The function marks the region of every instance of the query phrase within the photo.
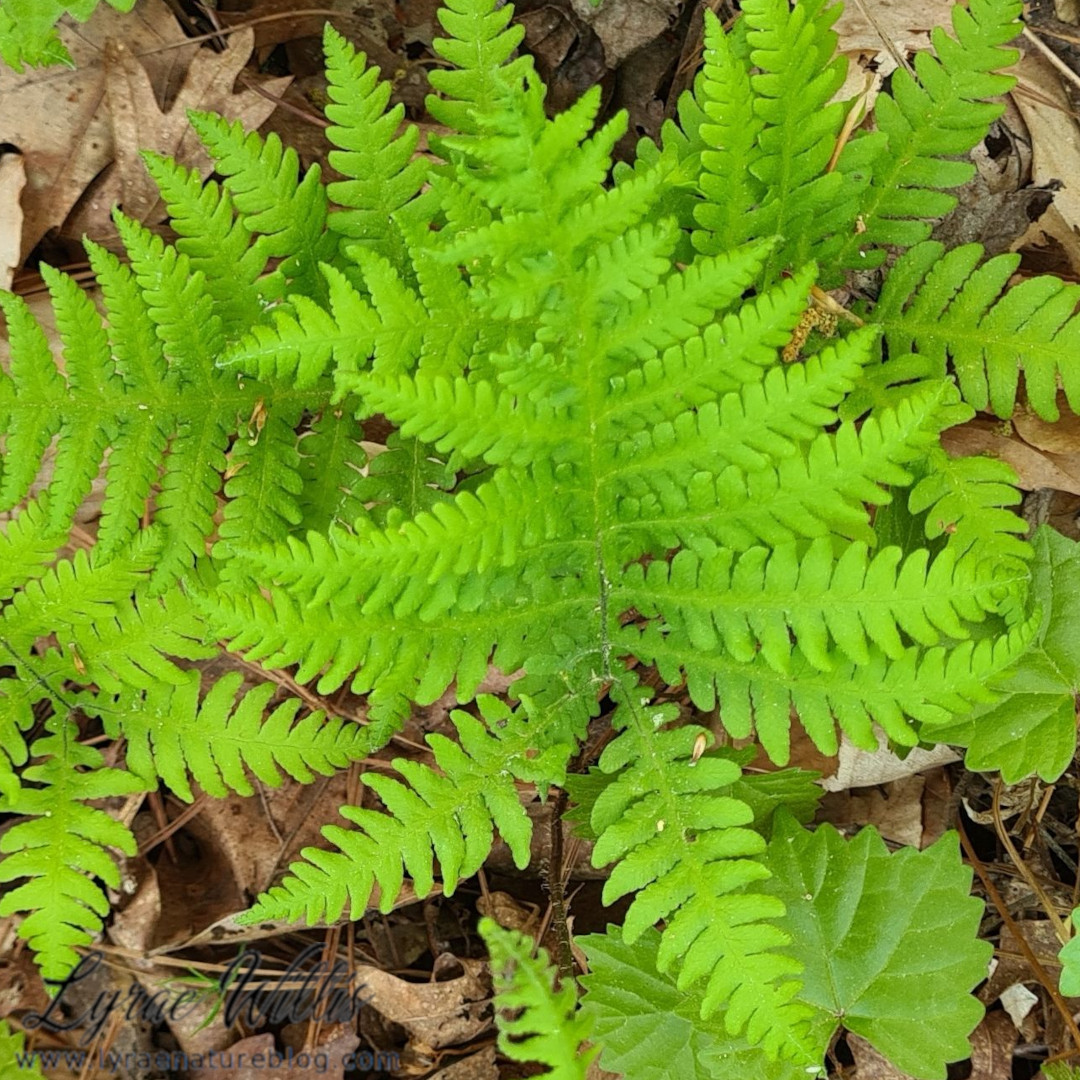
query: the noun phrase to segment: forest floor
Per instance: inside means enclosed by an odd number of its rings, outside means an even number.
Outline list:
[[[426,71],[439,62],[432,49],[438,0],[225,0],[140,0],[130,16],[102,7],[88,23],[63,29],[76,67],[0,74],[0,284],[25,297],[46,324],[51,319],[38,266],[42,261],[89,279],[81,237],[118,249],[112,206],[169,236],[164,212],[136,151],[152,149],[205,172],[208,166],[186,122],[186,109],[214,110],[281,139],[328,174],[320,34],[327,20],[358,45],[392,82],[410,120],[425,126]],[[278,1033],[282,1044],[327,1053],[327,1076],[345,1080],[340,1056],[356,1047],[396,1054],[395,1068],[364,1074],[436,1080],[487,1080],[520,1075],[496,1055],[481,944],[473,931],[477,911],[499,910],[503,922],[535,931],[552,946],[550,808],[539,807],[535,870],[520,874],[500,844],[480,877],[445,897],[401,903],[392,913],[321,931],[242,930],[231,921],[357,793],[359,767],[307,787],[290,782],[255,799],[147,799],[133,819],[141,850],[126,868],[132,888],[111,918],[103,948],[108,964],[79,990],[85,1000],[135,979],[150,992],[179,980],[215,983],[241,944],[256,948],[277,971],[313,943],[329,954],[344,949],[372,970],[370,1002],[356,1025],[294,1026]],[[836,757],[823,758],[807,744],[796,746],[795,764],[821,771],[828,791],[820,817],[849,832],[873,822],[890,843],[923,847],[959,824],[967,836],[977,892],[987,903],[983,933],[997,948],[993,974],[977,993],[989,1011],[972,1038],[973,1060],[950,1071],[951,1080],[1019,1080],[1036,1075],[1039,1060],[1070,1047],[1065,1013],[1080,1011],[1080,1001],[1056,998],[1058,941],[1048,911],[1067,912],[1079,903],[1078,782],[1075,766],[1053,786],[1034,780],[1009,788],[965,769],[949,748],[897,758],[885,747],[873,755],[844,744]],[[1080,4],[1075,0],[1033,0],[1007,109],[975,156],[978,172],[935,235],[951,243],[979,241],[992,253],[1018,251],[1021,277],[1041,272],[1080,282]],[[700,64],[702,11],[735,18],[733,0],[566,0],[519,0],[516,14],[556,111],[599,82],[605,113],[628,109],[631,127],[619,153],[628,156],[637,137],[656,136]],[[1024,515],[1080,539],[1080,420],[1070,413],[1052,426],[1020,410],[1011,423],[981,416],[947,434],[951,453],[991,453],[1014,466],[1025,494]],[[847,89],[873,91],[949,18],[949,0],[852,0],[836,28],[850,67]],[[108,1051],[263,1047],[272,1036],[227,1026],[219,1016],[199,1030],[175,1022],[165,1043],[152,1025],[110,1024],[93,1045]],[[29,952],[0,921],[0,1016],[47,1004]],[[606,917],[586,848],[568,835],[560,868],[571,894],[575,933],[602,928]],[[834,1074],[850,1080],[902,1080],[868,1044],[850,1035],[835,1049]],[[449,698],[417,712],[390,753],[423,753],[423,735],[448,728]],[[206,1072],[217,1080],[269,1075],[244,1068]],[[312,1074],[299,1068],[272,1072],[284,1080]],[[87,1069],[81,1080],[125,1072]]]

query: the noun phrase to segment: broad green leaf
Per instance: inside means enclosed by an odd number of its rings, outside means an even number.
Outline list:
[[[972,872],[960,861],[955,833],[950,833],[922,853],[910,848],[890,854],[876,830],[867,827],[848,842],[830,825],[809,833],[781,811],[769,850],[768,864],[774,876],[757,887],[780,898],[788,910],[782,925],[793,941],[787,951],[804,965],[801,999],[831,1014],[848,1029],[866,1038],[899,1068],[920,1080],[945,1080],[947,1063],[969,1057],[968,1037],[984,1011],[969,991],[985,977],[993,946],[977,938],[983,904],[969,895]]]
[[[1045,525],[1034,535],[1035,556],[1031,596],[1044,614],[1037,638],[1028,652],[1018,661],[1003,688],[1009,693],[1000,703],[972,717],[966,764],[973,771],[1000,771],[1005,782],[1011,784],[1035,773],[1048,783],[1058,779],[1071,761],[1076,748],[1075,696],[1080,688],[1080,615],[1075,602],[1080,593],[1080,546]]]
[[[1062,970],[1060,978],[1060,992],[1067,997],[1073,997],[1080,996],[1080,934],[1076,934],[1064,946],[1059,953],[1059,958],[1062,964]],[[1072,921],[1075,929],[1080,932],[1080,908],[1075,908],[1072,913]]]
[[[581,1011],[592,1021],[595,1039],[601,1044],[601,1066],[635,1080],[746,1080],[808,1080],[807,1066],[772,1060],[744,1039],[726,1034],[723,1014],[701,1021],[702,990],[678,991],[674,978],[657,973],[656,962],[661,937],[652,928],[632,945],[626,944],[618,927],[611,926],[606,934],[594,934],[576,939],[587,955],[591,974],[581,979],[586,989]],[[811,1038],[819,1047],[822,1060],[837,1024],[834,1018],[821,1009],[811,1027]]]

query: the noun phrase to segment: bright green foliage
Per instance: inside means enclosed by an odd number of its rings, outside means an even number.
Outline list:
[[[0,864],[0,882],[29,879],[0,897],[0,917],[25,912],[18,934],[29,942],[45,979],[61,980],[79,959],[75,948],[90,944],[92,933],[101,929],[110,905],[102,889],[85,874],[95,876],[114,889],[119,886],[119,870],[104,848],[112,846],[133,857],[137,847],[130,831],[102,810],[83,805],[82,801],[144,790],[144,785],[133,775],[101,766],[101,752],[77,743],[77,728],[71,720],[56,715],[46,722],[47,734],[35,742],[30,753],[43,761],[23,769],[22,780],[38,786],[25,786],[12,797],[4,800],[2,810],[30,817],[7,831],[0,840],[0,851],[7,856]]]
[[[1027,545],[1010,472],[997,461],[948,459],[939,434],[973,415],[971,400],[1009,409],[1018,372],[1038,346],[1035,407],[1049,413],[1055,376],[1070,386],[1068,291],[1036,282],[1004,293],[1007,262],[948,256],[929,269],[928,220],[945,210],[969,166],[955,160],[985,132],[1018,24],[1015,0],[972,0],[912,79],[896,74],[872,132],[856,131],[832,163],[848,106],[828,103],[842,80],[828,0],[748,0],[728,37],[709,21],[704,71],[663,138],[610,178],[625,115],[601,123],[598,88],[553,119],[509,6],[490,0],[449,0],[429,111],[448,128],[425,159],[376,71],[338,34],[327,32],[332,185],[281,144],[204,113],[192,117],[221,182],[146,156],[175,222],[175,246],[117,217],[130,265],[91,245],[105,316],[62,275],[46,269],[64,356],[60,366],[22,301],[4,296],[13,360],[0,381],[0,509],[18,512],[0,540],[0,633],[16,672],[0,681],[0,789],[5,807],[33,816],[45,783],[78,818],[85,797],[163,781],[186,798],[325,773],[388,742],[414,702],[432,703],[451,687],[466,706],[492,671],[516,674],[508,705],[489,698],[451,715],[457,737],[427,736],[434,763],[401,759],[363,779],[375,798],[324,830],[332,850],[309,848],[246,917],[327,920],[394,905],[408,876],[421,897],[477,872],[499,832],[524,867],[532,839],[521,786],[567,786],[587,816],[597,865],[611,865],[605,899],[630,898],[626,921],[602,953],[641,970],[634,992],[677,1001],[660,1046],[685,1037],[703,1048],[700,1076],[815,1070],[840,1015],[906,1067],[929,1077],[964,1049],[978,949],[955,847],[889,857],[871,832],[850,843],[784,825],[783,806],[811,816],[806,777],[743,778],[744,755],[709,749],[712,735],[669,702],[711,710],[730,737],[754,737],[777,764],[787,761],[793,721],[829,754],[840,737],[876,749],[875,724],[904,746],[958,731],[975,706],[999,707],[1007,675],[1035,639],[1054,650],[1054,588],[1068,576],[1053,544]],[[33,912],[22,926],[55,972],[104,914],[98,880],[112,881],[96,832],[96,862],[68,860],[64,891],[41,888],[53,867],[32,843],[0,867],[30,881],[8,895]],[[216,651],[212,640],[328,693],[345,686],[369,697],[363,730],[272,700],[269,685],[236,698],[241,679],[226,675],[204,695],[191,665]],[[912,248],[864,328],[801,343],[814,286],[881,260],[885,244]],[[68,717],[73,706],[128,745],[127,772],[91,769]],[[91,552],[59,559],[76,512],[106,460],[103,509]],[[659,1067],[593,975],[593,1001],[605,1001],[616,1061]],[[924,976],[935,1018],[916,1034],[892,989],[897,974]],[[571,1010],[567,988],[556,998],[530,993],[519,1031],[544,1036]],[[565,773],[588,734],[610,734],[596,771],[571,781]],[[25,746],[40,704],[53,711],[50,739]],[[394,428],[381,454],[360,445],[376,421]],[[952,959],[917,946],[930,929],[955,949]],[[1000,708],[1039,711],[1026,685]],[[1056,768],[1060,746],[1015,765]],[[820,926],[833,922],[835,953],[824,962]],[[549,1066],[579,1069],[544,1038]]]
[[[1060,989],[1062,994],[1067,997],[1080,996],[1080,936],[1075,935],[1065,944],[1059,953],[1059,959],[1062,965],[1062,970],[1060,978]],[[1080,930],[1080,907],[1072,911],[1072,921],[1074,929]]]
[[[22,1058],[25,1044],[25,1037],[21,1031],[12,1031],[8,1021],[0,1019],[0,1075],[7,1077],[18,1077],[24,1080],[45,1080],[38,1063],[27,1066]]]
[[[979,265],[983,253],[980,245],[966,245],[945,253],[942,244],[926,241],[909,250],[891,270],[871,318],[883,328],[890,356],[915,352],[932,364],[930,370],[943,374],[949,362],[966,400],[980,410],[990,408],[1003,418],[1011,415],[1015,406],[1019,371],[1023,369],[1025,389],[1032,410],[1050,420],[1058,419],[1057,392],[1060,383],[1074,412],[1080,410],[1080,370],[1074,361],[1080,344],[1080,320],[1074,314],[1080,295],[1080,286],[1067,284],[1054,277],[1031,278],[1008,290],[1007,285],[1019,263],[1019,255],[1000,255]]]
[[[982,1016],[982,1005],[967,992],[986,977],[992,951],[990,943],[977,939],[983,903],[969,895],[972,873],[959,859],[955,834],[949,834],[922,852],[909,848],[890,853],[874,828],[867,827],[848,842],[831,826],[825,825],[810,833],[789,818],[778,822],[767,860],[772,875],[762,888],[784,902],[787,910],[782,924],[792,939],[789,952],[804,964],[800,999],[832,1015],[848,1029],[866,1038],[900,1069],[921,1080],[945,1080],[947,1062],[965,1059],[969,1052],[967,1037]]]
[[[408,784],[375,773],[364,776],[364,783],[378,794],[390,813],[345,806],[340,812],[360,829],[354,831],[328,825],[323,833],[341,849],[340,853],[307,847],[302,853],[307,862],[293,864],[289,875],[242,918],[251,923],[267,918],[305,919],[310,923],[337,919],[348,902],[350,918],[357,918],[372,905],[373,888],[378,888],[380,910],[391,911],[408,871],[418,896],[426,896],[434,886],[433,857],[437,858],[448,895],[461,877],[473,876],[488,855],[496,826],[520,868],[529,865],[531,823],[517,796],[515,779],[559,779],[569,748],[557,745],[541,755],[533,755],[544,736],[538,726],[527,723],[521,709],[513,714],[496,698],[480,697],[483,721],[458,710],[451,714],[461,745],[435,733],[426,737],[440,772],[416,762],[396,758],[393,764]]]
[[[776,949],[789,943],[787,937],[768,922],[783,915],[784,906],[753,890],[769,872],[755,857],[765,852],[765,840],[749,826],[755,816],[748,805],[720,792],[739,780],[739,766],[722,756],[694,756],[696,742],[709,740],[704,729],[691,725],[664,730],[676,710],[651,705],[642,697],[627,699],[614,725],[623,731],[603,752],[598,768],[613,777],[593,805],[590,824],[596,837],[592,860],[595,867],[616,863],[604,887],[603,900],[607,905],[630,893],[636,893],[623,923],[623,938],[630,944],[662,919],[666,924],[657,959],[659,972],[678,971],[677,986],[683,991],[704,977],[707,981],[700,1011],[706,1019],[728,1002],[727,1022],[733,1034],[747,1027],[750,1040],[762,1043],[771,1056],[790,1046],[802,1048],[809,1011],[790,1002],[799,985],[790,979],[800,969]]]
[[[24,65],[43,66],[62,64],[73,66],[70,54],[59,38],[55,28],[57,22],[66,14],[81,22],[87,21],[101,0],[1,0],[0,5],[0,59],[17,71],[23,71]],[[107,0],[111,6],[122,12],[130,11],[136,0]]]
[[[572,983],[566,982],[560,989],[555,987],[555,973],[546,950],[540,948],[534,957],[534,941],[517,931],[504,929],[489,918],[483,918],[478,928],[489,950],[494,985],[498,1046],[501,1053],[515,1061],[540,1063],[551,1068],[536,1075],[554,1080],[584,1080],[596,1051],[583,1049],[582,1044],[589,1036],[591,1024],[576,1011],[576,994]]]
[[[1049,783],[1058,779],[1072,761],[1076,748],[1076,695],[1080,690],[1080,647],[1074,598],[1080,593],[1080,552],[1077,544],[1046,526],[1035,532],[1036,559],[1032,585],[1033,595],[1043,614],[1033,644],[1000,685],[1005,695],[998,703],[982,708],[941,734],[943,739],[968,746],[965,765],[974,771],[999,771],[1006,783],[1016,783],[1035,772]]]
[[[617,926],[609,926],[607,933],[576,938],[586,954],[591,972],[581,980],[586,991],[581,1009],[592,1024],[595,1039],[602,1045],[601,1067],[638,1080],[665,1080],[673,1076],[694,1080],[742,1080],[751,1075],[757,1080],[804,1080],[823,1073],[821,1065],[836,1023],[825,1011],[814,1009],[807,1042],[816,1066],[801,1062],[768,1059],[745,1038],[726,1034],[721,1023],[701,1020],[701,993],[678,989],[674,976],[657,972],[660,933],[650,928],[632,946],[625,941]]]
[[[291,697],[277,706],[267,717],[263,715],[276,688],[268,681],[244,695],[234,710],[232,702],[243,678],[236,672],[220,677],[200,703],[198,672],[183,672],[177,685],[155,680],[145,691],[125,691],[114,701],[97,698],[84,704],[87,712],[100,711],[107,735],[126,738],[126,762],[131,772],[153,785],[160,777],[176,795],[190,802],[193,798],[187,774],[210,796],[225,797],[230,790],[246,796],[255,793],[244,768],[272,788],[281,785],[283,771],[303,784],[312,781],[315,772],[326,776],[367,754],[370,742],[363,727],[336,719],[324,722],[323,714],[315,711],[296,721],[300,700]]]

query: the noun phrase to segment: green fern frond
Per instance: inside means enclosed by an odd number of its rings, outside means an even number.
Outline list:
[[[598,838],[591,857],[595,867],[615,863],[603,890],[605,905],[635,892],[623,924],[623,939],[630,944],[660,920],[666,922],[657,963],[661,972],[677,970],[680,990],[706,979],[701,1015],[706,1018],[726,1004],[728,1029],[736,1033],[747,1027],[751,1041],[762,1042],[770,1056],[799,1054],[809,1011],[793,1002],[799,967],[777,950],[789,940],[772,922],[783,915],[783,907],[748,889],[769,875],[757,857],[765,851],[765,840],[750,827],[754,812],[745,804],[718,789],[728,789],[740,776],[739,766],[725,758],[701,753],[697,744],[710,740],[704,729],[691,725],[664,730],[677,711],[671,706],[652,706],[639,690],[626,689],[613,725],[621,734],[601,754],[599,769],[616,777],[598,797],[591,813],[591,826]]]
[[[851,140],[836,164],[839,172],[869,174],[869,184],[858,204],[859,231],[852,231],[837,256],[836,267],[874,266],[884,258],[883,245],[910,247],[929,238],[932,220],[955,208],[956,198],[946,192],[971,178],[975,166],[955,158],[968,153],[984,137],[991,122],[1002,113],[1004,106],[989,100],[1007,92],[1016,80],[999,72],[1017,61],[1017,51],[1002,47],[1021,32],[1019,0],[973,0],[967,8],[958,4],[952,7],[953,38],[937,27],[931,37],[936,56],[922,51],[915,56],[915,78],[902,68],[893,73],[890,93],[878,96],[874,110],[877,134]]]
[[[169,214],[171,226],[178,235],[176,249],[187,257],[192,270],[203,274],[207,291],[213,300],[215,314],[220,318],[226,338],[249,327],[261,314],[258,281],[269,260],[269,254],[260,244],[253,244],[245,220],[237,215],[230,195],[213,180],[204,182],[197,170],[185,168],[170,159],[146,151],[142,156],[145,166],[157,185]]]
[[[371,742],[365,728],[313,712],[297,720],[300,699],[288,698],[264,717],[264,713],[277,688],[269,682],[247,691],[234,706],[234,700],[243,678],[234,671],[217,680],[200,703],[198,672],[186,671],[176,685],[153,681],[142,693],[123,692],[116,698],[98,696],[90,702],[80,702],[88,713],[100,715],[110,738],[125,738],[127,769],[153,787],[160,778],[174,793],[190,803],[194,798],[188,776],[212,797],[223,798],[232,790],[242,795],[255,794],[247,772],[269,787],[279,787],[284,773],[301,783],[311,783],[315,774],[328,775],[367,755]]]
[[[404,115],[404,106],[399,104],[387,110],[391,90],[389,82],[379,81],[379,69],[368,66],[365,54],[360,53],[328,24],[324,36],[329,102],[324,110],[331,123],[326,136],[337,149],[330,151],[328,159],[331,166],[347,179],[328,184],[327,195],[340,209],[333,210],[328,217],[328,227],[352,242],[358,242],[390,259],[402,255],[400,237],[394,234],[391,217],[418,193],[426,177],[428,165],[416,155],[420,131],[412,124],[395,137]]]
[[[518,797],[515,779],[559,780],[564,771],[571,747],[557,744],[537,754],[543,735],[518,711],[513,713],[497,699],[482,696],[479,700],[483,721],[459,710],[451,714],[461,745],[435,733],[425,737],[440,771],[413,761],[394,759],[393,766],[406,782],[368,772],[363,780],[381,799],[387,812],[344,806],[341,815],[360,828],[354,831],[327,825],[323,835],[341,850],[335,853],[309,847],[301,853],[306,861],[292,864],[288,878],[273,888],[242,918],[253,922],[263,918],[305,918],[309,925],[337,919],[348,903],[352,919],[376,904],[384,912],[391,910],[408,871],[418,896],[426,896],[434,886],[433,857],[438,859],[445,894],[452,894],[458,881],[475,873],[489,854],[496,827],[520,868],[529,864],[531,823]]]
[[[431,87],[442,94],[442,98],[431,95],[426,100],[427,111],[439,122],[455,131],[468,134],[479,134],[482,123],[501,101],[505,84],[519,79],[532,71],[531,57],[519,57],[514,62],[510,59],[524,36],[523,26],[508,26],[513,15],[513,7],[498,4],[496,0],[450,0],[437,11],[441,27],[451,36],[435,39],[433,47],[438,55],[453,66],[448,69],[433,69],[429,76]]]
[[[4,811],[29,817],[0,836],[0,882],[29,879],[0,897],[0,916],[24,914],[17,933],[30,944],[45,979],[61,981],[78,960],[77,947],[91,944],[92,934],[101,930],[110,905],[96,878],[111,888],[119,888],[120,876],[115,863],[105,849],[111,846],[133,857],[137,846],[130,831],[104,811],[85,805],[84,801],[144,791],[144,785],[132,774],[103,766],[100,751],[79,744],[77,726],[69,719],[56,715],[45,722],[47,734],[33,743],[31,755],[44,760],[23,770],[24,786],[3,804]]]
[[[992,409],[999,417],[1008,418],[1015,408],[1019,375],[1023,374],[1027,399],[1035,413],[1048,420],[1058,420],[1057,387],[1063,388],[1073,410],[1080,410],[1080,364],[1075,360],[1080,343],[1080,319],[1075,314],[1080,288],[1049,276],[1028,279],[1010,288],[1010,281],[1019,264],[1019,255],[1003,254],[982,262],[983,248],[973,243],[946,252],[940,243],[927,241],[906,252],[891,269],[871,318],[882,327],[891,356],[913,351],[930,361],[941,375],[951,368],[967,401],[978,410]]]
[[[312,166],[301,179],[299,157],[292,148],[284,148],[279,137],[273,132],[263,139],[255,133],[245,133],[241,125],[211,113],[191,112],[189,116],[192,126],[214,160],[215,170],[225,178],[224,187],[231,197],[246,231],[257,236],[256,245],[261,255],[284,258],[276,273],[274,286],[263,285],[268,294],[290,282],[295,291],[322,300],[326,297],[326,284],[319,270],[319,263],[329,260],[336,245],[331,235],[326,233],[327,199],[318,164]]]
[[[489,918],[483,918],[477,927],[489,950],[494,986],[499,1050],[514,1061],[541,1063],[551,1068],[537,1075],[555,1080],[584,1080],[598,1051],[582,1049],[589,1036],[592,1025],[577,1012],[577,1000],[572,982],[556,988],[555,973],[546,950],[539,949],[535,957],[533,940],[517,931],[505,929]]]

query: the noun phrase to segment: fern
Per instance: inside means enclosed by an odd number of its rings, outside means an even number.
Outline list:
[[[77,947],[91,943],[91,933],[101,929],[110,904],[102,889],[82,872],[87,872],[115,890],[120,884],[119,870],[104,849],[112,846],[133,857],[137,848],[130,831],[102,810],[84,806],[82,800],[126,794],[144,789],[139,779],[127,773],[101,767],[102,754],[77,742],[77,728],[71,720],[57,716],[46,722],[47,734],[33,743],[31,755],[44,760],[23,770],[23,780],[41,786],[25,787],[4,801],[4,810],[31,818],[9,829],[0,840],[0,851],[7,856],[0,864],[0,881],[29,880],[0,897],[0,917],[25,912],[18,933],[29,942],[45,979],[61,981],[78,960]]]
[[[976,1009],[967,992],[982,951],[966,944],[971,912],[954,847],[890,860],[869,833],[850,844],[796,829],[779,808],[811,814],[806,777],[757,782],[685,712],[718,708],[719,725],[785,763],[795,721],[829,754],[840,736],[876,749],[875,723],[902,746],[949,735],[977,750],[985,732],[968,719],[1028,709],[1023,665],[1055,650],[1053,591],[1067,561],[1045,541],[1025,542],[1010,473],[996,461],[948,459],[939,436],[986,403],[1007,413],[1023,369],[1036,409],[1050,413],[1057,377],[1070,389],[1071,291],[1042,281],[1005,289],[1013,263],[965,249],[943,256],[925,237],[969,168],[961,161],[994,114],[1018,14],[1014,0],[975,0],[909,76],[898,72],[878,106],[876,131],[845,131],[848,105],[828,103],[842,80],[828,0],[749,0],[729,35],[709,18],[703,71],[658,146],[643,144],[634,165],[611,169],[627,117],[601,122],[598,89],[553,118],[509,7],[492,0],[449,0],[428,111],[446,127],[426,161],[367,58],[327,30],[332,184],[281,144],[204,113],[192,117],[222,179],[208,182],[160,157],[145,158],[176,223],[173,246],[118,215],[127,262],[90,245],[105,316],[62,274],[46,269],[64,359],[59,364],[22,301],[4,296],[13,361],[0,381],[3,452],[0,509],[18,512],[0,539],[0,632],[11,656],[0,690],[0,790],[6,808],[32,817],[58,791],[69,820],[92,823],[59,887],[51,892],[51,818],[16,825],[0,874],[28,879],[4,900],[50,972],[61,973],[99,924],[116,833],[81,800],[164,783],[184,799],[325,774],[386,744],[410,708],[455,689],[454,738],[427,736],[432,762],[394,759],[395,776],[365,773],[372,800],[323,832],[332,849],[309,848],[244,918],[324,921],[395,905],[408,875],[418,896],[454,889],[482,866],[498,831],[524,867],[532,838],[519,787],[570,791],[608,873],[604,901],[629,900],[611,955],[646,965],[642,977],[693,1004],[679,1013],[717,1071],[727,1053],[754,1071],[816,1070],[835,1020],[855,1017],[895,1057],[927,1077],[958,1053]],[[823,947],[810,948],[800,875],[836,866],[840,890],[868,874],[888,894],[948,895],[958,953],[931,973],[940,1023],[910,1052],[878,1004],[858,995],[855,960],[831,957],[832,997],[822,988]],[[516,939],[515,1028],[556,1075],[579,1075],[587,1063],[568,988],[553,996]],[[344,724],[226,676],[204,691],[195,665],[220,643],[325,694],[345,686],[368,697],[365,728]],[[833,285],[851,265],[876,265],[888,245],[908,249],[862,328],[807,341],[816,284]],[[104,504],[87,553],[61,556],[77,511],[106,460]],[[127,745],[126,771],[100,769],[69,718],[72,708]],[[610,735],[596,772],[574,778],[570,762],[597,728]],[[492,666],[515,677],[507,703],[475,695]],[[919,905],[909,930],[881,921],[897,951],[934,922]],[[865,959],[862,974],[880,989],[896,974]],[[363,423],[390,433],[383,453],[365,446]],[[35,708],[47,715],[50,735],[27,746]]]
[[[554,988],[549,956],[542,948],[534,958],[532,941],[519,932],[502,928],[491,919],[482,919],[478,927],[491,956],[499,1032],[498,1045],[503,1054],[516,1061],[537,1062],[552,1067],[538,1075],[557,1080],[584,1080],[596,1051],[582,1051],[581,1044],[589,1035],[589,1025],[579,1016],[575,1016],[576,997],[572,984]]]

